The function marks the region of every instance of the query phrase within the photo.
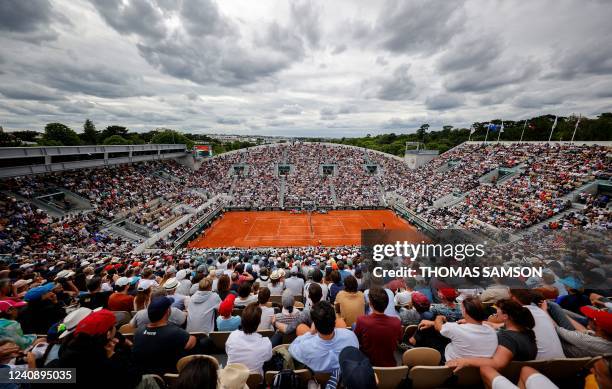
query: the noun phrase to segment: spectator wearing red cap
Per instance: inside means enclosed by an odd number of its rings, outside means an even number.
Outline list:
[[[574,331],[558,326],[551,318],[562,345],[563,351],[566,357],[576,358],[583,357],[592,357],[609,354],[612,349],[612,313],[605,310],[599,310],[589,306],[585,306],[580,309],[581,313],[588,318],[588,326],[589,332]],[[548,313],[545,301],[541,307],[544,312]]]
[[[196,338],[183,329],[169,322],[173,300],[165,296],[161,296],[153,298],[147,309],[148,315],[151,322],[145,326],[141,326],[135,331],[132,354],[135,362],[144,374],[163,374],[176,371],[176,364],[179,359],[192,351],[197,345]]]
[[[234,301],[236,297],[234,294],[228,294],[219,306],[219,317],[217,317],[217,329],[220,331],[233,331],[239,328],[241,323],[241,316],[232,315],[232,311],[234,307]]]
[[[441,315],[446,317],[447,321],[451,322],[455,322],[463,318],[460,305],[456,303],[455,299],[459,296],[456,290],[452,288],[439,288],[438,291],[438,296],[442,302],[440,303],[431,305],[430,310],[434,317]]]
[[[116,321],[114,314],[110,311],[102,309],[91,313],[78,323],[73,335],[63,347],[58,359],[49,363],[48,367],[59,368],[76,368],[77,373],[76,377],[78,385],[96,388],[134,388],[140,383],[142,376],[132,364],[128,356],[115,350],[118,341],[115,337],[116,331],[115,327]]]

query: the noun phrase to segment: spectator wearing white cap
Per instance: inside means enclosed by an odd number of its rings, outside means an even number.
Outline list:
[[[126,311],[130,312],[133,308],[134,300],[134,296],[129,295],[128,292],[130,281],[127,277],[121,277],[116,280],[114,284],[115,292],[110,295],[108,301],[108,309],[112,311]]]
[[[176,294],[182,295],[185,296],[189,296],[189,292],[191,288],[192,284],[189,278],[188,277],[189,273],[184,269],[180,270],[176,273],[176,280],[177,280],[179,284],[176,290]]]

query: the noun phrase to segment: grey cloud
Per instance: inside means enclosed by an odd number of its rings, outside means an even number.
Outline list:
[[[284,127],[293,126],[295,123],[293,121],[283,120],[270,120],[268,121],[267,121],[266,125],[272,127]]]
[[[301,115],[303,112],[303,108],[298,104],[291,104],[289,105],[284,105],[280,112],[281,114],[288,115]]]
[[[236,26],[232,26],[229,20],[222,17],[218,9],[217,4],[210,0],[191,0],[182,2],[181,16],[185,26],[191,36],[220,36],[237,35],[237,31]]]
[[[30,83],[23,83],[16,85],[4,84],[0,86],[0,93],[6,97],[11,99],[22,100],[31,100],[44,101],[61,100],[65,99],[62,95],[48,88],[42,87],[42,86]]]
[[[445,72],[462,70],[467,69],[480,69],[485,67],[491,62],[499,57],[502,51],[502,45],[498,38],[492,34],[488,36],[479,36],[457,41],[440,56],[437,65],[438,70],[443,73]]]
[[[559,53],[554,52],[551,61],[555,64],[552,76],[567,80],[584,75],[607,75],[612,74],[612,47],[608,44],[603,46],[599,40],[591,40],[575,48],[566,49]]]
[[[536,62],[520,58],[515,58],[505,61],[501,61],[476,69],[468,69],[454,73],[448,76],[444,84],[447,90],[453,92],[480,92],[523,82],[535,76],[541,69],[540,65]]]
[[[126,3],[119,0],[91,0],[99,13],[109,25],[119,32],[125,34],[135,34],[155,38],[162,38],[165,34],[166,30],[163,15],[159,9],[149,0],[132,0]],[[191,4],[191,1],[186,2]]]
[[[305,36],[311,47],[318,47],[321,37],[320,24],[320,9],[309,0],[303,1],[295,1],[291,3],[291,7],[292,19],[301,35]]]
[[[411,1],[391,0],[386,2],[379,16],[370,38],[376,40],[385,49],[395,53],[418,52],[435,52],[454,36],[463,30],[465,21],[462,3],[443,0],[417,0]]]
[[[348,114],[355,113],[359,111],[359,109],[357,106],[353,105],[344,105],[338,110],[338,114]]]
[[[108,98],[116,98],[136,96],[151,95],[151,91],[145,91],[144,86],[145,84],[141,76],[124,72],[120,70],[108,68],[102,65],[89,65],[74,63],[66,64],[56,63],[49,66],[42,75],[44,84],[64,91]],[[42,71],[38,68],[37,73]]]
[[[242,124],[243,122],[243,120],[235,118],[231,118],[221,117],[216,119],[216,123],[220,124],[229,125],[235,125]]]
[[[2,0],[0,3],[0,31],[5,31],[3,34],[17,37],[22,40],[32,43],[36,43],[57,38],[57,33],[51,27],[51,23],[56,15],[49,0],[30,0],[26,1],[18,0]]]
[[[342,44],[335,46],[332,52],[333,55],[337,55],[343,53],[347,48],[346,44]]]
[[[378,56],[376,59],[376,63],[382,66],[384,66],[388,65],[388,61],[383,57],[382,56]]]
[[[327,107],[320,110],[320,119],[323,120],[334,120],[338,117],[337,113],[331,108]]]
[[[439,94],[441,95],[432,96],[428,97],[425,102],[427,108],[431,110],[439,110],[441,111],[461,106],[463,103],[463,99],[460,95],[446,94]]]
[[[514,105],[521,108],[532,108],[539,109],[545,106],[557,105],[563,103],[565,96],[561,93],[550,91],[543,91],[541,92],[524,94],[515,98],[513,102]]]
[[[379,88],[376,95],[379,99],[386,100],[406,100],[412,98],[414,95],[416,85],[409,73],[410,65],[404,64],[396,68],[390,77],[383,78],[379,82]]]

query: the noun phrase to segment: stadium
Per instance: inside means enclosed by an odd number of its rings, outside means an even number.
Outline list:
[[[612,1],[362,0],[0,0],[0,389],[62,388],[123,389],[612,389],[612,22]]]
[[[178,318],[162,318],[185,328],[196,344],[190,357],[154,367],[148,357],[145,378],[172,387],[180,379],[172,365],[211,355],[221,366],[237,360],[248,366],[258,360],[266,366],[248,376],[248,386],[273,385],[279,367],[269,366],[260,341],[257,355],[231,348],[231,328],[222,321],[228,318],[239,318],[250,305],[277,315],[275,324],[260,321],[256,329],[276,353],[292,344],[304,333],[302,312],[313,308],[310,298],[321,299],[316,290],[324,290],[328,300],[336,303],[336,322],[354,332],[363,330],[357,317],[366,304],[348,301],[342,295],[362,295],[361,289],[388,291],[388,308],[402,323],[390,355],[398,361],[372,363],[378,387],[397,387],[408,378],[417,387],[481,386],[487,375],[472,367],[453,373],[452,367],[437,366],[444,357],[447,341],[437,345],[440,335],[419,335],[432,312],[447,312],[446,320],[460,320],[451,315],[469,315],[461,301],[472,301],[474,292],[486,301],[489,312],[495,301],[514,296],[524,299],[547,295],[552,317],[576,331],[587,323],[569,301],[553,303],[562,292],[601,304],[599,294],[590,291],[589,277],[598,276],[600,285],[609,285],[610,265],[606,262],[607,247],[593,243],[585,263],[556,261],[554,266],[542,256],[543,246],[557,241],[541,237],[535,246],[533,242],[540,232],[584,229],[602,234],[612,226],[608,201],[611,185],[610,144],[606,142],[466,142],[438,156],[408,151],[405,159],[364,148],[329,143],[294,142],[263,145],[203,158],[180,145],[3,148],[0,153],[4,167],[0,169],[3,230],[0,251],[3,254],[3,292],[8,312],[20,307],[21,341],[47,340],[47,351],[38,357],[48,360],[54,348],[61,349],[62,342],[47,333],[59,319],[67,329],[73,321],[87,317],[92,308],[105,307],[120,338],[137,342],[139,326],[147,322],[138,312],[153,312],[151,302],[161,293],[172,297]],[[421,242],[438,229],[473,230],[509,244],[502,246],[507,255],[485,259],[493,267],[511,264],[548,265],[543,277],[501,277],[512,281],[510,290],[484,283],[473,289],[454,289],[445,284],[445,277],[374,278],[362,252],[362,230],[400,231],[410,241]],[[597,324],[595,335],[581,335],[598,346],[581,347],[566,333],[560,333],[556,349],[532,361],[512,363],[500,371],[511,380],[519,380],[522,366],[534,366],[552,379],[575,383],[602,350],[611,351],[605,324]],[[320,383],[331,379],[327,371],[294,368],[295,377]],[[195,306],[197,295],[214,293],[217,303],[205,313]],[[526,297],[521,286],[538,292]]]

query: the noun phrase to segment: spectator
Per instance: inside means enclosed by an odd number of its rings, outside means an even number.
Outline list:
[[[167,280],[162,286],[165,290],[168,297],[172,298],[173,302],[172,306],[182,311],[186,309],[189,304],[189,299],[188,295],[179,294],[177,291],[180,284],[177,278],[174,277]]]
[[[298,268],[295,266],[291,268],[290,277],[285,280],[285,288],[291,292],[293,296],[301,296],[303,292],[304,284],[304,280],[298,277]]]
[[[304,287],[304,291],[303,296],[307,297],[309,293],[308,294],[309,284],[315,283],[319,285],[321,289],[322,295],[322,300],[327,300],[328,290],[327,285],[322,282],[323,278],[323,274],[319,268],[313,268],[312,271],[312,281],[307,282]],[[306,298],[305,307],[309,307],[313,305],[312,301],[309,298]]]
[[[29,290],[23,298],[28,304],[21,315],[20,320],[24,333],[37,334],[46,334],[51,325],[60,321],[64,318],[65,312],[63,308],[58,302],[57,297],[54,291],[55,287],[55,283],[47,283],[41,286],[35,287]]]
[[[526,361],[535,359],[537,355],[537,347],[535,335],[533,331],[535,324],[534,319],[529,309],[512,300],[500,300],[497,305],[498,306],[496,314],[503,323],[505,328],[500,330],[497,335],[498,339],[498,346],[491,358],[463,358],[447,361],[445,365],[455,368],[455,371],[461,368],[471,366],[481,367],[488,366],[500,371],[512,361]]]
[[[486,319],[484,308],[478,298],[469,296],[460,303],[463,319],[458,322],[448,322],[444,316],[438,315],[434,321],[423,320],[419,325],[420,328],[434,327],[439,333],[451,341],[446,346],[444,356],[447,361],[461,358],[478,357],[490,358],[496,351],[498,342],[496,333],[491,327],[482,324]]]
[[[532,389],[558,389],[558,386],[556,385],[545,376],[529,366],[525,366],[521,368],[519,379],[518,386],[515,385],[509,380],[492,367],[487,366],[479,368],[482,379],[485,384],[485,387],[490,388],[519,389],[517,388]]]
[[[232,313],[234,306],[235,295],[229,293],[226,298],[220,303],[218,311],[219,315],[216,320],[217,326],[218,331],[232,331],[236,330],[240,327],[241,323],[241,316],[232,315]]]
[[[134,307],[134,296],[129,295],[128,291],[130,284],[128,277],[120,277],[115,283],[115,292],[110,295],[108,301],[108,309],[112,311],[124,311],[131,312]]]
[[[270,298],[270,290],[266,287],[260,287],[258,295],[258,303],[262,311],[261,319],[260,324],[257,330],[273,330],[274,328],[272,323],[275,313],[274,308],[267,306]]]
[[[215,323],[215,310],[221,302],[220,297],[214,292],[212,292],[212,283],[210,279],[204,278],[199,283],[199,289],[189,300],[187,308],[187,324],[186,328],[188,332],[203,332],[208,333],[214,331]]]
[[[123,353],[117,352],[116,348],[118,341],[115,337],[115,317],[113,313],[105,309],[91,313],[78,323],[73,335],[64,346],[59,355],[59,359],[51,363],[48,367],[59,368],[75,368],[78,372],[77,380],[87,379],[87,386],[94,388],[107,388],[111,387],[126,388],[134,388],[140,383],[142,376]],[[68,383],[65,387],[72,387]]]
[[[456,290],[452,288],[442,288],[438,290],[438,296],[441,300],[441,303],[437,304],[431,304],[430,310],[434,317],[441,315],[447,318],[447,320],[451,322],[455,322],[461,319],[462,315],[461,306],[454,301],[459,296]]]
[[[92,309],[103,307],[107,307],[109,297],[112,292],[108,291],[102,291],[102,278],[96,276],[87,281],[87,287],[88,293],[83,294],[79,299],[80,306],[86,307]]]
[[[581,308],[581,312],[589,319],[588,324],[588,328],[593,332],[589,333],[578,331],[571,331],[555,324],[555,328],[561,341],[564,353],[568,357],[575,358],[592,356],[593,357],[608,354],[612,348],[612,313],[604,310],[599,310],[586,306]],[[542,307],[544,312],[548,311]]]
[[[262,312],[257,303],[250,303],[244,310],[242,316],[242,330],[238,330],[231,333],[226,342],[225,346],[228,357],[228,364],[237,363],[241,363],[247,366],[251,372],[263,375],[263,364],[272,357],[272,345],[269,339],[256,332],[261,320],[261,316]]]
[[[262,268],[256,281],[257,282],[259,283],[260,287],[268,287],[268,285],[270,281],[269,273],[267,268]]]
[[[147,308],[145,308],[136,312],[136,313],[131,320],[130,323],[133,327],[138,328],[146,325],[150,323]],[[186,320],[186,313],[180,310],[175,307],[171,307],[171,313],[168,321],[173,324],[179,326],[183,326]],[[159,297],[165,297],[166,293],[164,289],[157,287],[151,294],[151,299]]]
[[[270,283],[268,287],[269,287],[272,296],[273,295],[281,295],[284,289],[284,285],[282,281],[282,278],[281,271],[277,270],[274,270],[270,276]]]
[[[282,299],[282,309],[280,313],[275,315],[273,322],[274,326],[282,332],[294,330],[297,326],[300,319],[300,311],[294,308],[294,296],[292,292],[288,289],[283,292]]]
[[[510,293],[513,300],[521,304],[530,311],[535,321],[535,325],[533,329],[538,347],[538,354],[536,359],[544,359],[563,358],[565,357],[561,343],[554,326],[553,322],[547,314],[540,308],[532,304],[534,296],[532,292],[526,289],[511,289]]]
[[[344,289],[337,294],[335,301],[335,305],[338,309],[340,317],[346,322],[347,326],[352,326],[358,317],[365,314],[365,301],[363,293],[361,291],[357,291],[358,286],[356,278],[349,274],[344,280]]]
[[[377,287],[370,288],[369,299],[369,303],[371,311],[369,315],[358,316],[354,331],[359,341],[360,348],[368,357],[374,366],[387,367],[391,367],[397,365],[394,355],[398,343],[402,338],[402,329],[400,320],[396,317],[386,316],[384,312],[388,304],[389,297],[383,288]],[[348,276],[345,280],[345,288],[348,284],[347,282],[353,276]]]
[[[240,286],[238,290],[238,296],[234,303],[237,308],[244,308],[249,304],[253,302],[257,301],[257,295],[253,295],[251,292],[252,290],[252,286],[251,282],[245,281]]]
[[[297,337],[290,345],[289,351],[293,358],[303,363],[315,372],[330,372],[339,367],[338,356],[343,349],[348,346],[359,347],[359,343],[354,333],[344,328],[335,328],[335,311],[333,307],[329,302],[321,301],[313,305],[310,315],[313,321],[314,329],[310,332]]]
[[[179,359],[189,353],[196,345],[196,338],[184,330],[168,321],[171,311],[172,299],[165,296],[153,298],[147,309],[150,323],[137,329],[134,335],[133,357],[135,362],[142,371],[147,374],[157,374],[163,376],[163,374],[176,371],[176,364]]]
[[[18,308],[25,306],[26,302],[18,302],[10,300],[2,300],[0,303],[0,339],[8,339],[13,342],[23,350],[33,344],[36,339],[36,335],[24,335],[21,325],[17,320],[18,312]]]
[[[151,287],[152,284],[148,283],[144,285],[140,285],[140,281],[137,289],[137,293],[134,299],[134,311],[140,311],[146,309],[150,301],[151,297],[152,288]]]
[[[191,389],[195,388],[202,389],[217,389],[219,384],[218,373],[218,365],[208,358],[195,358],[185,365],[181,371],[177,380],[173,387],[175,389]]]
[[[337,270],[333,270],[330,275],[332,283],[329,288],[329,299],[332,304],[335,303],[335,299],[338,293],[344,288],[342,282],[340,274]]]
[[[224,274],[219,277],[219,279],[217,285],[217,292],[221,300],[225,300],[228,295],[228,294],[232,293],[230,290],[230,283],[231,281],[228,275]]]

